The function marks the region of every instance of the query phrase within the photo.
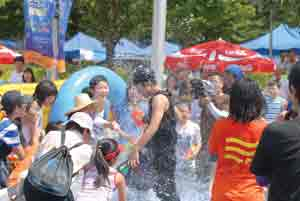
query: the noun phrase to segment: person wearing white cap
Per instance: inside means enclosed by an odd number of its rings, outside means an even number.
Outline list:
[[[77,144],[84,143],[80,146],[70,150],[70,154],[73,162],[73,174],[77,173],[85,167],[91,160],[93,151],[91,146],[89,144],[89,137],[93,127],[93,121],[89,114],[82,112],[74,112],[71,116],[65,125],[65,146],[69,148]],[[61,145],[61,138],[62,130],[56,131],[50,131],[43,139],[40,145],[40,149],[37,155],[37,159],[54,148],[59,148]],[[14,188],[0,192],[0,197],[8,201],[6,191],[8,191],[8,194],[11,198],[16,195],[15,193],[19,194],[18,200],[23,201],[25,200],[23,193],[23,182],[20,183],[15,190]],[[73,180],[71,188],[73,192],[77,192],[81,182],[77,179],[81,177],[76,176]],[[27,176],[27,171],[22,172],[22,180]]]
[[[74,173],[78,172],[81,169],[90,161],[92,153],[92,148],[89,143],[90,134],[93,128],[93,121],[89,114],[82,112],[75,112],[70,118],[67,122],[65,126],[65,134],[66,132],[65,145],[69,148],[79,143],[85,143],[77,148],[71,150],[70,152],[72,159],[74,165],[73,170]],[[44,138],[41,143],[39,156],[41,156],[49,151],[54,148],[59,148],[61,145],[61,131],[50,131]]]

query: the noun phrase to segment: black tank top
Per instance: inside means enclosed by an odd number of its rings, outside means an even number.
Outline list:
[[[175,154],[175,151],[177,140],[176,123],[174,107],[173,107],[171,95],[169,92],[165,91],[159,91],[150,99],[149,106],[149,115],[151,115],[152,115],[152,102],[154,97],[161,94],[167,97],[169,102],[169,107],[167,111],[164,114],[159,127],[157,131],[150,141],[147,145],[146,147],[151,149],[152,150],[154,154],[158,154],[162,155],[166,154],[170,155],[171,154]],[[150,116],[150,120],[151,120],[151,116]]]

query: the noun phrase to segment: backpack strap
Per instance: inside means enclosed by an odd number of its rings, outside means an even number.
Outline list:
[[[64,126],[61,130],[61,145],[62,147],[65,143],[66,134],[65,133],[65,128]]]
[[[69,148],[68,147],[68,151],[69,151],[80,146],[84,144],[85,143],[79,142],[81,143],[78,143]]]
[[[69,151],[80,146],[84,144],[85,143],[80,142],[82,143],[78,143],[69,148],[68,147],[68,151]],[[80,169],[79,171],[75,172],[72,174],[72,178],[79,174]]]

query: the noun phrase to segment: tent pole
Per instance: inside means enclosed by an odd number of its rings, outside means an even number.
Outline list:
[[[163,71],[165,56],[164,48],[165,44],[166,26],[167,1],[168,0],[154,0],[153,24],[152,27],[153,27],[152,32],[152,51],[151,66],[155,71],[157,80],[160,86],[162,86],[162,79]]]
[[[59,16],[60,12],[59,11],[60,7],[59,4],[59,0],[56,0],[56,13],[53,20],[52,25],[52,35],[53,53],[53,57],[55,60],[53,67],[50,69],[48,69],[46,73],[47,73],[46,76],[48,80],[56,80],[57,78],[57,72],[58,56],[59,46],[58,48],[59,38]]]
[[[270,15],[270,31],[269,46],[269,57],[272,58],[273,56],[273,1],[271,0],[271,4]]]

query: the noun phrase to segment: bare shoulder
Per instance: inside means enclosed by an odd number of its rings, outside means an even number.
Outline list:
[[[153,103],[166,104],[170,103],[169,102],[169,101],[166,95],[160,94],[159,94],[153,97]]]
[[[160,107],[165,108],[165,112],[169,107],[169,101],[167,97],[168,96],[166,96],[162,94],[159,94],[155,96],[154,95],[152,105],[155,107]]]

